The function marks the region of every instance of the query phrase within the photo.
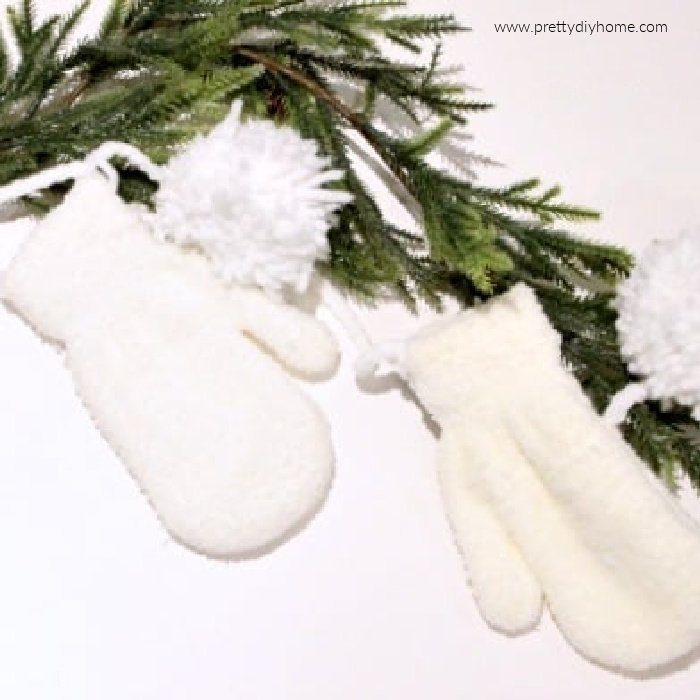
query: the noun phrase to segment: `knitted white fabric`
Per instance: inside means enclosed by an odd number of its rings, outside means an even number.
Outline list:
[[[348,193],[323,186],[342,177],[341,171],[329,169],[330,159],[318,157],[315,141],[301,139],[290,127],[278,127],[268,120],[240,121],[241,102],[232,105],[231,114],[207,135],[198,137],[164,167],[159,177],[161,184],[156,197],[157,232],[171,241],[201,249],[226,281],[258,286],[270,292],[305,291],[317,260],[326,258],[328,253],[327,233],[336,209],[351,199]]]
[[[646,397],[656,399],[673,399],[694,409],[695,416],[700,419],[700,314],[697,309],[700,295],[700,231],[684,234],[673,240],[655,242],[641,257],[628,280],[620,285],[616,302],[619,313],[617,326],[620,334],[622,354],[628,362],[630,371],[642,376]],[[628,405],[622,407],[623,415]]]
[[[66,362],[73,375],[77,391],[100,431],[125,463],[171,534],[184,544],[214,557],[231,558],[254,555],[275,544],[301,526],[320,506],[331,483],[333,456],[328,425],[317,408],[256,343],[260,343],[289,367],[303,373],[327,373],[337,364],[335,341],[319,322],[294,308],[276,304],[258,291],[226,286],[212,273],[209,263],[197,252],[184,252],[153,237],[136,209],[124,204],[100,176],[77,182],[62,204],[40,223],[4,275],[2,295],[39,333],[64,345]]]
[[[614,429],[603,422],[560,359],[560,339],[549,323],[530,289],[520,284],[504,296],[429,327],[408,342],[404,355],[405,370],[412,387],[442,428],[439,456],[439,476],[449,520],[470,572],[475,597],[485,619],[495,627],[510,632],[524,631],[538,621],[542,595],[564,635],[582,654],[606,666],[634,672],[657,667],[689,652],[700,643],[700,532]]]

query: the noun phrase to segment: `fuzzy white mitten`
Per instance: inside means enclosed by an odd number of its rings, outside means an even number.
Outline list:
[[[442,428],[439,451],[439,477],[449,519],[470,572],[474,594],[484,618],[493,626],[509,632],[523,631],[538,622],[542,595],[564,635],[584,655],[604,665],[634,672],[660,666],[688,652],[700,643],[700,532],[617,432],[598,416],[575,378],[561,364],[559,339],[529,287],[518,285],[507,294],[425,329],[405,345],[404,371],[415,392]]]
[[[42,335],[62,344],[78,393],[103,435],[122,458],[172,536],[196,550],[222,559],[249,556],[271,547],[303,525],[323,503],[332,478],[333,455],[328,425],[314,403],[304,395],[259,344],[290,368],[304,374],[328,373],[337,364],[337,345],[323,325],[295,308],[275,303],[259,291],[222,284],[201,255],[154,239],[138,209],[124,204],[98,175],[77,182],[61,206],[46,216],[5,273],[2,296]]]

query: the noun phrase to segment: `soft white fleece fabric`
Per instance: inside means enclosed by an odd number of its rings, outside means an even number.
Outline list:
[[[61,343],[78,392],[101,432],[124,461],[173,537],[194,549],[215,557],[234,558],[253,555],[275,544],[302,525],[320,507],[332,479],[333,455],[328,424],[317,408],[255,342],[301,373],[329,373],[337,363],[337,346],[327,330],[313,318],[293,308],[274,303],[260,292],[222,284],[202,256],[153,239],[137,210],[124,204],[100,176],[77,182],[63,204],[43,219],[4,275],[2,295],[39,333]]]
[[[438,472],[448,515],[471,575],[475,597],[487,622],[507,632],[523,631],[535,624],[540,614],[542,593],[561,631],[580,652],[603,665],[636,672],[664,665],[700,645],[700,531],[619,435],[597,415],[575,378],[561,366],[560,341],[529,287],[518,285],[504,296],[429,327],[407,343],[404,368],[415,391],[442,428]]]

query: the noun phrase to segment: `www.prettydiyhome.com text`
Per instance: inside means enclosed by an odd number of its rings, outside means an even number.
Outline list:
[[[581,21],[574,23],[563,21],[556,22],[534,23],[495,23],[494,27],[497,33],[531,33],[535,35],[542,34],[583,34],[592,35],[600,33],[664,33],[668,31],[668,26],[664,23],[610,23]]]

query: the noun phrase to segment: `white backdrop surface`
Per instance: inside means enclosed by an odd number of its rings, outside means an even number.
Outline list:
[[[332,422],[337,452],[337,476],[326,507],[303,533],[264,559],[234,564],[207,561],[170,542],[132,481],[93,428],[75,397],[60,358],[13,315],[0,311],[0,698],[11,700],[423,700],[553,700],[561,698],[696,700],[700,691],[700,662],[660,678],[628,679],[597,668],[570,650],[547,617],[534,634],[512,639],[491,632],[478,617],[444,518],[433,474],[435,440],[416,407],[396,389],[374,394],[357,390],[348,358],[335,380],[311,388]],[[569,199],[603,210],[604,222],[586,227],[585,233],[640,249],[648,241],[700,223],[700,138],[700,6],[689,0],[588,0],[475,0],[464,7],[456,0],[412,0],[411,9],[422,12],[453,11],[474,29],[447,45],[448,60],[466,64],[467,76],[499,109],[475,118],[476,148],[512,166],[483,173],[486,181],[503,182],[535,174],[563,184]],[[561,21],[667,22],[666,35],[539,36],[495,33],[493,23]],[[393,337],[423,323],[392,307],[362,314],[377,339]],[[0,228],[0,253],[4,264],[30,227],[23,221]],[[40,10],[62,11],[74,3],[43,0]],[[96,2],[84,31],[93,26],[105,3]],[[684,499],[700,515],[695,496]]]

